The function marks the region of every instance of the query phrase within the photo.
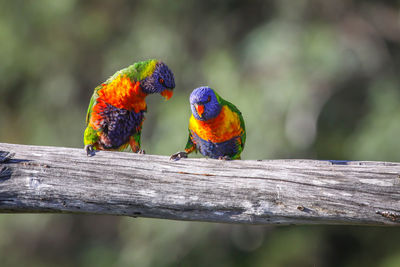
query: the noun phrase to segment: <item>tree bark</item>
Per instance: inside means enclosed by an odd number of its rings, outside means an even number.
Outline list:
[[[383,162],[303,160],[250,160],[224,161],[208,159],[183,159],[171,162],[167,156],[141,155],[131,153],[102,151],[98,152],[92,157],[88,157],[83,149],[21,145],[0,143],[0,207],[0,213],[73,213],[106,214],[140,217],[148,217],[168,219],[253,224],[337,224],[360,225],[398,225],[400,221],[400,163]],[[16,153],[10,156],[7,152]]]

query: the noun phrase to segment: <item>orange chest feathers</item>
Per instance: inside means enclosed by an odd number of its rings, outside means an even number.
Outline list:
[[[189,130],[192,131],[202,139],[206,141],[210,141],[214,143],[218,143],[223,142],[242,135],[243,131],[240,124],[240,119],[237,113],[232,112],[227,106],[223,106],[219,115],[211,120],[203,121],[197,120],[192,114],[189,122]]]
[[[141,89],[139,82],[132,82],[125,74],[124,76],[120,75],[110,83],[101,85],[103,86],[98,92],[99,98],[112,105],[115,107],[122,109],[133,110],[137,113],[141,111],[146,110],[146,105],[145,98],[147,95]]]

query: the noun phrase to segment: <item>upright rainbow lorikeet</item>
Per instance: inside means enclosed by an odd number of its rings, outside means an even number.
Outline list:
[[[190,102],[192,114],[189,121],[189,138],[185,150],[172,155],[170,158],[176,160],[183,157],[187,157],[188,154],[194,151],[198,151],[204,156],[217,159],[240,159],[240,155],[244,147],[246,137],[245,124],[241,112],[232,104],[221,97],[212,89],[208,87],[199,87],[192,92],[190,96]]]
[[[87,113],[86,122],[87,127],[84,133],[84,141],[85,149],[88,155],[92,155],[93,150],[122,150],[130,146],[133,152],[140,153],[145,153],[140,148],[141,131],[144,118],[144,114],[147,110],[145,99],[148,94],[159,93],[168,100],[173,94],[173,88],[175,87],[174,76],[168,66],[162,62],[153,59],[136,63],[117,72],[104,83],[96,87],[90,101]]]

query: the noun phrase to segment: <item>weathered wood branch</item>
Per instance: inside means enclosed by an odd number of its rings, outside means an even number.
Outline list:
[[[94,157],[87,157],[83,149],[54,147],[29,146],[0,143],[0,189],[0,213],[16,213],[29,212],[106,214],[186,220],[257,224],[348,224],[371,225],[396,225],[400,223],[400,163],[374,162],[361,162],[304,160],[222,161],[207,159],[182,159],[178,161],[170,161],[168,157],[117,152],[98,152]],[[6,152],[11,152],[16,154],[8,157]]]

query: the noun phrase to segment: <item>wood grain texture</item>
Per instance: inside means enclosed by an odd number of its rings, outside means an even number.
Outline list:
[[[92,157],[87,157],[84,149],[19,145],[0,143],[0,176],[0,213],[43,213],[76,213],[107,214],[170,219],[255,224],[341,224],[374,225],[398,225],[400,221],[400,163],[377,162],[302,160],[224,161],[205,159],[182,159],[178,161],[170,161],[169,157],[118,152],[98,152]],[[15,153],[14,158],[6,158],[6,151]]]

